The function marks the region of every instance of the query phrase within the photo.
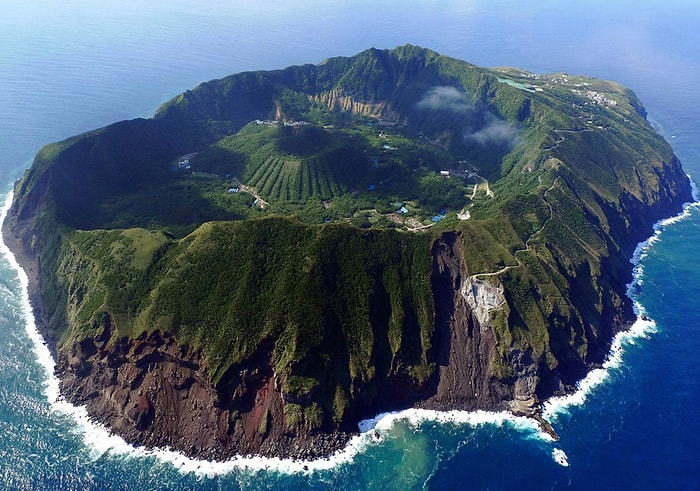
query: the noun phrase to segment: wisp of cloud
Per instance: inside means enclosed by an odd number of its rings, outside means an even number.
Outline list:
[[[465,131],[464,135],[465,141],[475,143],[484,146],[488,146],[492,145],[513,147],[518,143],[519,135],[517,128],[504,119],[501,119],[490,113],[486,113],[486,125],[475,131],[470,128]]]
[[[464,113],[475,110],[463,92],[456,88],[451,86],[438,86],[430,89],[422,99],[418,102],[416,106],[421,109],[438,110],[445,110],[457,113]]]
[[[450,112],[454,115],[464,116],[463,123],[465,125],[462,133],[464,142],[468,144],[483,146],[493,146],[513,148],[519,142],[519,131],[514,125],[483,108],[478,108],[473,105],[463,91],[453,86],[437,86],[428,90],[421,100],[415,106],[422,110]]]

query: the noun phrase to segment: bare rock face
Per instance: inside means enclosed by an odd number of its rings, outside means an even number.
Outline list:
[[[200,353],[189,353],[186,347],[181,347],[167,334],[154,332],[131,342],[121,339],[108,344],[100,340],[87,340],[72,346],[67,356],[60,356],[57,370],[62,382],[62,389],[69,400],[86,405],[90,413],[130,440],[149,445],[166,445],[165,440],[161,441],[161,435],[169,435],[174,439],[170,443],[177,448],[187,446],[193,449],[225,441],[228,430],[228,424],[222,412],[214,407],[215,390],[203,375],[206,365]],[[109,338],[107,331],[102,337]]]
[[[464,280],[460,291],[477,320],[479,324],[483,329],[487,329],[489,325],[491,311],[499,308],[505,304],[504,290],[502,286],[496,286],[486,281],[470,276]]]
[[[133,423],[136,429],[142,431],[144,430],[153,422],[154,410],[146,394],[141,394],[127,409],[126,414],[126,418]]]
[[[483,301],[485,296],[497,303],[498,291],[487,291],[482,283],[475,285],[469,276],[463,257],[460,233],[445,233],[433,246],[434,269],[433,276],[433,288],[436,312],[435,345],[438,368],[438,380],[436,392],[424,405],[429,408],[446,409],[505,408],[505,401],[512,398],[511,389],[490,373],[496,346],[496,340],[488,321],[488,306]]]
[[[59,351],[58,373],[66,399],[86,406],[90,415],[129,441],[151,447],[169,447],[199,458],[225,459],[234,455],[266,455],[280,457],[308,458],[328,455],[345,444],[350,435],[333,428],[319,428],[316,432],[305,428],[289,428],[285,418],[285,404],[297,402],[281,392],[282,381],[272,368],[271,357],[274,341],[262,342],[252,356],[227,370],[217,385],[213,385],[205,354],[179,344],[171,334],[155,331],[143,334],[136,339],[115,338],[107,321],[105,331],[95,339],[87,339]],[[436,360],[437,370],[432,387],[416,392],[415,388],[407,389],[406,399],[415,401],[415,405],[435,409],[507,409],[514,396],[513,388],[491,373],[493,357],[497,356],[495,336],[489,323],[489,312],[503,302],[503,290],[484,281],[473,281],[464,264],[460,232],[445,233],[433,246],[433,269],[432,282],[436,313],[435,340],[431,357]]]
[[[330,435],[297,435],[286,427],[279,385],[269,365],[269,353],[260,353],[248,362],[247,367],[236,367],[237,374],[230,377],[226,387],[216,387],[210,382],[209,371],[204,355],[180,345],[170,334],[154,331],[135,340],[124,338],[107,342],[111,333],[105,332],[101,338],[75,344],[65,353],[60,354],[57,368],[63,394],[72,402],[85,405],[90,415],[130,442],[153,447],[171,447],[193,457],[223,459],[236,455],[256,454],[283,457],[311,457],[329,454],[347,441],[348,436],[341,433]]]
[[[516,414],[521,414],[531,416],[538,410],[538,399],[536,393],[540,379],[537,369],[537,365],[533,359],[531,351],[514,350],[511,355],[511,363],[516,374],[516,378],[513,388],[514,394],[514,398],[510,405],[511,410]]]
[[[357,100],[350,96],[343,93],[342,89],[334,89],[328,92],[311,97],[313,101],[322,103],[332,110],[338,110],[355,114],[377,117],[381,117],[394,121],[398,119],[398,115],[391,110],[387,102],[368,103]]]
[[[672,149],[639,122],[630,121],[630,131],[561,130],[550,130],[566,119],[548,117],[549,111],[571,106],[569,99],[542,99],[537,108],[526,95],[516,106],[513,92],[487,73],[409,45],[391,53],[371,50],[353,59],[330,59],[325,69],[295,67],[259,76],[249,73],[207,83],[163,105],[152,119],[119,123],[40,151],[35,164],[16,187],[14,201],[1,231],[28,276],[30,296],[38,326],[57,360],[62,392],[69,401],[86,406],[90,415],[130,442],[153,447],[169,447],[194,457],[220,459],[245,454],[306,458],[327,455],[345,444],[354,423],[360,417],[414,405],[435,409],[506,409],[538,419],[545,431],[554,432],[541,418],[538,394],[543,398],[569,389],[607,355],[613,335],[634,318],[631,300],[623,296],[631,274],[628,259],[637,243],[648,236],[655,221],[680,211],[681,203],[692,199],[689,183]],[[331,374],[310,394],[281,393],[285,381],[270,362],[277,339],[264,340],[250,357],[228,368],[215,384],[205,353],[188,348],[166,332],[149,331],[134,339],[118,336],[107,321],[103,334],[86,340],[69,322],[76,314],[76,298],[59,279],[64,270],[94,274],[81,256],[63,256],[64,229],[92,230],[114,221],[90,211],[102,208],[105,182],[115,194],[136,190],[134,176],[148,169],[142,163],[166,161],[235,133],[252,119],[284,118],[284,108],[274,94],[285,88],[327,109],[377,118],[380,126],[409,125],[441,145],[463,135],[450,126],[451,117],[438,124],[416,109],[424,87],[457,83],[448,73],[467,69],[474,75],[463,76],[463,89],[486,107],[513,112],[507,119],[533,130],[532,150],[539,148],[542,161],[550,163],[553,182],[540,196],[548,219],[535,220],[551,226],[569,227],[568,217],[578,217],[592,225],[588,235],[597,245],[590,249],[581,236],[582,258],[569,259],[564,242],[539,236],[540,250],[515,226],[521,214],[508,212],[510,224],[523,238],[527,250],[543,252],[570,298],[542,311],[537,345],[526,339],[509,342],[492,314],[501,307],[517,314],[509,284],[495,278],[513,265],[494,273],[472,274],[465,265],[461,232],[446,232],[432,244],[434,326],[420,326],[412,319],[398,350],[393,348],[387,334],[391,309],[382,307],[391,296],[377,287],[369,296],[367,310],[376,313],[377,322],[371,322],[375,349],[367,356],[373,376],[346,378],[344,351],[332,351]],[[332,393],[341,382],[350,389],[340,399],[338,420],[328,418],[313,426],[294,413],[318,396],[336,418]],[[502,190],[513,189],[521,165],[514,162]],[[630,107],[645,118],[642,103],[625,90]],[[321,337],[331,345],[342,331],[334,325]],[[419,358],[422,371],[418,377],[402,369],[413,364]],[[60,345],[59,333],[82,341]],[[423,339],[422,327],[434,329],[431,340]],[[524,320],[504,328],[529,329]],[[536,159],[528,156],[527,171],[534,172]],[[611,165],[630,150],[629,161]],[[189,224],[206,218],[196,213]],[[614,133],[624,137],[619,143],[610,137]],[[162,179],[155,169],[151,178]],[[572,129],[579,126],[571,115]],[[543,293],[536,286],[530,294]]]

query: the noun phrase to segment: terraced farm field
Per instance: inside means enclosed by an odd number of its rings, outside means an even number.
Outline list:
[[[247,184],[257,189],[260,195],[271,201],[302,201],[312,198],[326,200],[346,193],[357,185],[367,166],[366,157],[347,147],[341,146],[305,159],[294,156],[286,156],[274,153],[262,158],[256,156],[250,160],[258,160],[249,163],[244,179]]]
[[[472,186],[462,177],[445,178],[441,176],[441,169],[460,164],[441,147],[425,140],[404,134],[401,128],[386,129],[374,121],[359,120],[339,127],[322,126],[306,122],[257,121],[249,124],[236,134],[226,137],[198,154],[192,161],[192,171],[197,175],[218,176],[226,181],[209,195],[222,208],[229,209],[236,203],[235,211],[240,214],[243,198],[225,198],[226,191],[236,186],[234,193],[253,197],[247,200],[251,210],[242,214],[274,213],[299,216],[304,222],[315,223],[354,219],[357,223],[376,227],[404,225],[411,230],[431,223],[431,218],[447,209],[458,211],[471,202]]]

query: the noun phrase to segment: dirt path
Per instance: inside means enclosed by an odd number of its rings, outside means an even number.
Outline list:
[[[417,232],[422,231],[430,228],[434,226],[436,224],[434,223],[430,223],[432,224],[423,225],[416,227],[407,229],[410,231],[415,232]]]
[[[251,195],[256,198],[255,204],[262,209],[269,206],[269,202],[265,201],[257,192],[254,188],[248,186],[242,183],[236,176],[231,179],[236,183],[240,190]]]
[[[580,128],[571,130],[565,129],[557,129],[551,130],[559,136],[559,139],[555,140],[555,142],[551,145],[542,149],[544,151],[549,151],[559,146],[566,138],[561,133],[577,133],[587,131],[594,131],[590,128]]]
[[[480,278],[494,276],[498,276],[514,268],[522,266],[524,265],[518,258],[518,254],[524,252],[531,250],[531,246],[530,244],[531,240],[540,234],[544,229],[547,224],[552,218],[554,214],[552,206],[547,200],[546,194],[553,190],[557,182],[560,178],[558,175],[549,187],[543,192],[543,199],[549,210],[549,216],[544,221],[538,230],[531,234],[525,242],[525,247],[517,250],[512,254],[516,261],[516,264],[509,265],[505,266],[497,271],[489,273],[478,273],[470,276],[472,281],[476,281]]]
[[[485,193],[491,198],[496,197],[492,190],[490,190],[489,181],[486,179],[476,174],[473,175],[482,181],[485,188]],[[475,183],[470,199],[473,201],[475,198],[478,190],[482,183]]]
[[[484,179],[486,189],[486,193],[490,198],[494,198],[495,196],[494,194],[490,189],[488,180]]]

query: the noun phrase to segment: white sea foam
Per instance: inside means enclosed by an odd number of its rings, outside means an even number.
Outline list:
[[[694,202],[700,202],[700,190],[695,182],[690,175],[687,175],[688,178],[690,182],[692,195]]]
[[[630,329],[620,333],[614,338],[607,358],[600,369],[591,370],[586,377],[577,383],[577,390],[571,394],[548,399],[543,405],[543,416],[547,419],[556,419],[557,415],[568,411],[570,407],[583,405],[593,389],[607,380],[612,370],[618,368],[622,365],[625,345],[634,344],[635,339],[647,338],[651,334],[656,332],[656,324],[646,317],[643,308],[640,304],[635,304],[640,316]]]
[[[577,383],[577,390],[573,393],[565,396],[550,398],[543,405],[543,416],[547,419],[556,419],[558,414],[568,411],[570,407],[583,405],[594,388],[607,380],[612,370],[620,367],[623,362],[624,349],[626,345],[635,345],[637,339],[649,339],[650,335],[656,332],[656,325],[653,320],[649,319],[643,306],[635,300],[635,289],[643,284],[644,267],[641,263],[651,245],[658,240],[665,227],[676,223],[688,217],[693,207],[700,207],[700,201],[684,204],[684,210],[678,215],[657,222],[654,227],[654,234],[646,240],[638,244],[631,259],[634,266],[633,280],[627,287],[628,295],[634,300],[633,308],[638,318],[629,329],[616,335],[611,344],[610,352],[601,368],[590,371],[586,377]],[[464,411],[432,411],[417,409],[411,409],[403,411],[381,414],[373,418],[362,421],[359,425],[360,431],[365,434],[375,430],[390,430],[397,421],[406,420],[415,425],[428,420],[443,423],[464,424],[475,427],[491,424],[501,426],[508,421],[513,427],[538,435],[540,439],[552,441],[551,436],[539,429],[539,425],[531,418],[517,417],[508,412]],[[563,466],[569,466],[568,458],[563,450],[556,448],[551,453],[556,462]],[[697,189],[691,179],[694,191],[693,197],[697,200],[698,196]]]
[[[170,449],[149,449],[137,447],[110,433],[107,428],[90,420],[85,408],[65,401],[60,395],[58,378],[54,375],[55,363],[47,346],[37,328],[28,294],[28,278],[5,243],[0,241],[0,248],[10,264],[17,272],[21,287],[20,298],[27,333],[32,342],[37,361],[45,370],[44,392],[53,409],[72,418],[76,423],[75,429],[82,437],[84,443],[95,459],[109,453],[131,458],[153,458],[172,465],[181,472],[205,476],[223,475],[236,471],[252,472],[269,471],[284,473],[310,473],[334,468],[352,462],[357,454],[365,451],[371,445],[379,444],[398,421],[405,421],[416,427],[429,420],[444,424],[467,425],[476,428],[491,425],[499,427],[507,425],[525,434],[550,442],[552,437],[541,431],[534,419],[515,416],[508,412],[468,411],[440,411],[413,409],[382,414],[359,423],[360,434],[352,438],[346,447],[329,457],[308,461],[261,457],[235,457],[225,462],[208,461],[190,458]],[[551,419],[571,406],[583,404],[593,388],[606,380],[610,369],[620,367],[625,344],[632,344],[635,339],[646,337],[655,331],[655,322],[647,319],[642,306],[635,302],[635,310],[640,317],[629,330],[617,335],[613,341],[609,356],[601,369],[592,370],[578,385],[577,391],[570,395],[548,399],[544,405],[543,415]],[[658,223],[653,236],[638,245],[632,259],[635,266],[634,282],[627,287],[633,297],[633,284],[642,285],[643,268],[640,263],[649,247],[658,237],[664,227],[683,219],[689,212],[689,208],[700,204],[694,203],[686,207],[683,213]],[[552,456],[562,467],[570,465],[564,450],[553,448]],[[12,195],[10,191],[0,212],[0,224],[4,221],[12,201]]]
[[[38,362],[45,369],[47,376],[44,382],[44,392],[50,402],[55,402],[59,396],[59,389],[58,380],[52,376],[54,371],[55,365],[48,347],[37,329],[31,306],[29,299],[28,288],[28,278],[25,272],[19,265],[16,259],[4,241],[0,240],[0,248],[11,268],[16,270],[20,284],[20,304],[23,316],[25,320],[25,327],[27,334],[32,342],[35,355]],[[3,223],[11,205],[13,196],[11,191],[7,196],[0,212],[0,225]]]
[[[569,465],[568,458],[565,452],[562,450],[558,448],[554,448],[552,452],[552,456],[555,461],[556,462],[560,465],[566,467],[570,466]]]
[[[359,423],[360,434],[352,438],[346,446],[330,457],[307,461],[260,457],[237,457],[225,462],[208,461],[190,458],[169,449],[150,449],[131,445],[118,436],[111,434],[106,427],[91,420],[85,407],[73,405],[61,397],[58,380],[54,373],[55,363],[47,346],[37,328],[28,294],[28,278],[7,246],[1,242],[2,251],[13,269],[17,271],[21,287],[21,302],[27,334],[33,343],[36,358],[46,373],[45,388],[44,392],[53,409],[62,414],[67,415],[75,421],[75,430],[81,437],[93,458],[97,459],[106,454],[122,455],[128,458],[153,458],[172,465],[181,472],[205,476],[212,476],[231,473],[237,470],[250,472],[269,471],[284,473],[307,473],[335,468],[352,461],[358,453],[364,452],[368,446],[380,443],[385,432],[389,432],[398,421],[407,421],[416,428],[425,421],[434,421],[444,424],[461,424],[476,427],[487,425],[503,426],[507,424],[521,431],[547,439],[548,435],[542,433],[532,419],[515,416],[508,412],[466,411],[438,411],[415,409],[382,414]],[[0,224],[4,220],[12,201],[13,194],[9,193],[0,214]]]
[[[578,382],[576,391],[570,395],[550,398],[543,404],[543,416],[548,419],[556,419],[558,414],[567,412],[570,407],[584,404],[593,389],[607,380],[611,371],[618,368],[622,365],[625,345],[637,345],[636,340],[643,339],[649,339],[651,334],[656,333],[656,323],[648,317],[644,307],[636,299],[637,291],[643,284],[644,269],[642,262],[650,247],[659,239],[665,228],[688,218],[694,208],[700,207],[700,202],[696,201],[684,205],[682,212],[675,216],[661,220],[654,225],[654,232],[652,236],[638,244],[630,260],[633,265],[633,281],[627,285],[627,294],[633,301],[633,309],[638,318],[628,330],[618,333],[612,341],[610,351],[601,368],[590,371],[585,378]],[[697,199],[697,189],[691,179],[694,192],[693,196]]]
[[[231,473],[236,470],[253,471],[273,470],[284,473],[310,472],[333,468],[350,461],[376,438],[367,433],[352,438],[346,447],[330,457],[309,461],[299,461],[290,459],[251,457],[237,457],[225,462],[208,461],[190,458],[169,449],[148,449],[131,445],[118,436],[111,434],[106,427],[91,420],[85,407],[73,405],[61,397],[58,378],[54,375],[55,363],[49,349],[37,328],[28,294],[28,277],[4,241],[0,241],[0,247],[9,264],[17,273],[20,284],[20,301],[27,334],[33,344],[33,350],[37,361],[45,369],[44,393],[52,407],[58,413],[67,415],[75,421],[75,431],[80,434],[92,457],[96,459],[108,453],[134,458],[152,457],[160,461],[169,463],[182,472],[208,476]],[[10,191],[0,212],[0,224],[4,221],[12,201],[13,193]]]
[[[442,411],[422,409],[407,409],[402,411],[383,413],[373,418],[361,421],[358,426],[361,433],[365,434],[375,431],[379,432],[390,431],[398,421],[406,421],[413,426],[417,427],[426,422],[431,421],[446,424],[465,425],[476,428],[488,425],[493,425],[499,427],[507,425],[522,431],[532,433],[539,433],[539,428],[536,422],[530,418],[516,416],[509,412],[504,411],[496,412],[480,410],[472,411],[464,411],[458,410]]]

